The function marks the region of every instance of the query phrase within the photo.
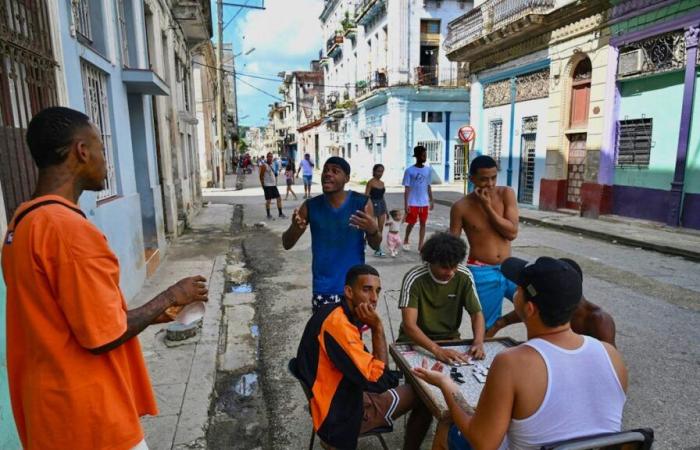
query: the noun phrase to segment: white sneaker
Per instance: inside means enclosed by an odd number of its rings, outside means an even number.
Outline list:
[[[408,244],[403,244],[402,248],[403,248],[404,251],[410,251],[410,245]]]

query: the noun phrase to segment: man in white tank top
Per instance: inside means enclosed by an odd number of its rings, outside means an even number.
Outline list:
[[[515,258],[508,258],[501,266],[502,273],[518,286],[514,299],[515,310],[527,328],[528,339],[526,343],[502,352],[494,359],[475,412],[466,405],[457,387],[449,376],[449,370],[438,365],[431,370],[420,368],[415,369],[416,375],[442,390],[456,426],[449,432],[450,449],[537,449],[543,444],[589,435],[620,431],[627,386],[627,371],[620,354],[613,346],[590,337],[578,335],[571,330],[570,321],[582,295],[582,281],[577,272],[565,261],[540,256],[534,264]]]

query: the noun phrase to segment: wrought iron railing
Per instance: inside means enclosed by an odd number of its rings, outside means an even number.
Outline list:
[[[88,40],[92,42],[92,30],[90,18],[89,0],[72,0],[73,15],[74,19],[76,32]]]
[[[447,52],[455,50],[472,42],[486,34],[504,27],[530,14],[544,14],[550,11],[555,5],[555,0],[488,0],[481,5],[448,24],[448,34],[445,44]]]
[[[375,3],[379,0],[360,0],[355,6],[355,15],[356,19],[360,19],[374,3]]]
[[[414,68],[412,84],[423,86],[450,87],[463,87],[467,86],[468,78],[466,70],[458,67],[448,67],[446,68],[438,66],[419,66]]]

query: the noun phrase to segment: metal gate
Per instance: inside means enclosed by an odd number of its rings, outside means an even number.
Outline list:
[[[455,144],[454,147],[454,181],[461,181],[467,178],[464,165],[465,161],[465,146],[462,144]]]
[[[586,133],[582,133],[572,135],[568,138],[570,139],[568,156],[567,189],[567,208],[578,209],[580,206],[580,193],[584,178],[586,147]]]
[[[522,139],[520,165],[519,179],[518,200],[520,203],[533,204],[533,196],[535,177],[536,134],[532,133],[522,134]]]
[[[25,141],[26,128],[33,115],[46,107],[57,104],[55,72],[56,63],[53,58],[48,15],[45,0],[2,0],[0,4],[0,176],[8,221],[19,204],[29,199],[35,187],[37,171]]]

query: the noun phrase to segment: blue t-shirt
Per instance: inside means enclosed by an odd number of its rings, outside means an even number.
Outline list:
[[[403,182],[403,186],[409,186],[410,190],[408,198],[408,206],[419,206],[417,207],[429,206],[429,201],[428,186],[430,185],[431,177],[431,168],[427,165],[421,168],[417,167],[414,165],[407,168],[404,173]]]
[[[316,196],[306,202],[312,241],[312,287],[314,295],[343,295],[346,273],[351,267],[365,262],[365,235],[363,231],[350,226],[350,216],[358,210],[364,210],[368,197],[353,191],[348,191],[344,202],[337,210],[331,206],[325,195]]]

